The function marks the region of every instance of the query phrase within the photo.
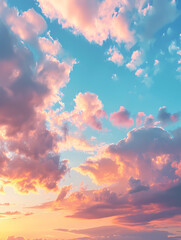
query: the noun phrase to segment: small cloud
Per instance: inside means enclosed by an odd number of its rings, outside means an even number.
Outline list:
[[[139,77],[143,74],[143,69],[139,68],[135,73],[136,76]]]
[[[159,60],[156,59],[154,63],[154,67],[155,66],[159,64]]]
[[[172,54],[174,51],[178,51],[179,49],[179,47],[177,46],[175,41],[172,41],[168,48],[168,51]]]
[[[130,118],[130,113],[122,106],[121,106],[118,112],[111,113],[110,118],[110,122],[111,120],[112,124],[118,127],[122,127],[125,128],[123,127],[130,128],[134,123],[134,122],[132,118]]]
[[[133,52],[131,57],[131,61],[130,62],[126,64],[126,67],[130,69],[131,71],[136,70],[138,66],[140,66],[143,62],[143,55],[141,51],[137,50]]]
[[[123,55],[120,53],[118,49],[114,47],[112,49],[111,46],[107,52],[107,56],[108,54],[109,56],[108,60],[113,62],[114,63],[119,66],[123,65],[124,59]]]
[[[113,74],[112,76],[112,80],[117,81],[118,79],[118,78],[117,74]]]

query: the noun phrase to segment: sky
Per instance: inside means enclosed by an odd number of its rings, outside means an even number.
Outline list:
[[[181,240],[181,93],[181,1],[177,0],[9,0],[0,0],[0,240],[146,240]]]

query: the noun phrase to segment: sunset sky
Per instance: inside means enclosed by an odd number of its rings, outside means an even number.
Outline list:
[[[150,240],[181,240],[181,32],[181,0],[176,0],[0,0],[0,240]]]

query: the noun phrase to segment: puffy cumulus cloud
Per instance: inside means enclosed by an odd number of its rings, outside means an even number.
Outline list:
[[[73,212],[71,213],[73,214],[66,216],[70,218],[89,219],[99,219],[109,217],[113,217],[114,223],[120,224],[129,227],[129,229],[136,226],[142,226],[142,231],[146,225],[153,224],[159,227],[160,222],[165,221],[165,224],[169,223],[170,227],[173,219],[178,218],[178,227],[180,222],[179,218],[181,214],[180,206],[181,186],[179,181],[177,181],[170,183],[152,185],[152,186],[142,184],[140,180],[132,177],[129,180],[129,188],[120,192],[120,188],[115,191],[110,189],[114,187],[107,188],[85,191],[87,190],[81,190],[74,192],[70,192],[72,187],[71,185],[63,187],[55,201],[44,203],[42,205],[31,207],[34,208],[50,208],[55,211],[61,210],[63,208]],[[63,229],[56,229],[61,231]]]
[[[94,129],[98,130],[102,130],[102,124],[100,120],[101,118],[108,117],[106,113],[103,109],[103,105],[96,94],[88,92],[84,92],[86,93],[80,93],[76,96],[74,100],[75,104],[74,110],[70,112],[65,112],[61,113],[57,116],[56,123],[60,125],[61,124],[65,121],[69,121],[70,122],[79,128],[83,128],[86,126],[88,126]]]
[[[133,31],[131,31],[129,30],[129,26],[128,21],[125,16],[121,14],[112,19],[112,27],[110,29],[110,33],[111,37],[117,41],[119,43],[124,42],[129,43],[128,46],[133,44],[134,42],[134,40]]]
[[[124,42],[127,47],[134,45],[137,39],[147,40],[153,37],[155,33],[165,25],[175,20],[178,15],[177,5],[168,0],[150,1],[146,0],[141,1],[133,0],[129,1],[121,0],[105,0],[101,1],[97,0],[90,1],[86,0],[77,0],[67,1],[63,0],[59,1],[55,0],[37,0],[44,14],[52,20],[57,19],[63,28],[69,28],[76,34],[81,33],[89,41],[93,41],[99,44],[101,44],[110,37],[113,40],[119,43]],[[162,20],[157,21],[158,17]]]
[[[146,116],[144,112],[138,112],[136,119],[136,125],[139,126],[141,125],[145,116]]]
[[[95,161],[89,159],[83,164],[79,166],[76,170],[82,174],[84,175],[88,175],[93,181],[95,183],[99,185],[103,185],[106,184],[108,185],[117,181],[117,179],[121,177],[121,170],[122,172],[121,164],[118,163],[118,165],[116,162],[109,158],[102,158]]]
[[[111,240],[138,240],[146,240],[144,239],[151,240],[155,239],[164,240],[179,240],[179,237],[169,237],[169,235],[173,235],[171,233],[164,231],[156,231],[142,230],[136,231],[136,230],[124,227],[109,225],[111,226],[104,226],[92,228],[84,229],[71,230],[69,229],[55,229],[58,231],[71,233],[78,234],[83,234],[89,237],[81,238],[75,238],[78,240],[85,240],[83,239],[92,240],[102,240],[106,239]]]
[[[157,117],[160,122],[163,126],[179,121],[180,115],[180,113],[176,113],[172,114],[168,112],[167,113],[167,109],[164,105],[164,107],[159,108],[158,116]]]
[[[48,55],[46,55],[39,63],[37,67],[37,81],[42,84],[46,84],[47,87],[50,92],[49,97],[46,98],[44,102],[47,107],[60,101],[60,88],[63,88],[69,81],[69,75],[75,62],[73,59],[68,65],[66,62],[62,62],[58,61],[55,57]]]
[[[154,225],[159,227],[160,222],[165,221],[166,226],[169,226],[166,224],[172,225],[172,220],[175,222],[173,219],[178,218],[178,227],[180,222],[179,218],[181,214],[180,205],[180,185],[169,188],[167,184],[166,190],[160,188],[143,191],[138,191],[130,193],[120,194],[111,191],[107,189],[92,191],[94,192],[84,193],[86,197],[86,201],[76,199],[79,204],[74,208],[68,208],[73,210],[73,214],[68,216],[68,217],[84,219],[96,219],[108,217],[113,217],[114,223],[115,223],[129,227],[142,226],[142,230],[146,226],[154,223]]]
[[[173,132],[173,137],[166,131],[161,128],[157,127],[151,127],[149,128],[142,128],[129,132],[127,139],[121,140],[118,144],[109,146],[108,151],[115,156],[119,157],[120,161],[123,162],[125,167],[130,167],[129,164],[130,160],[132,165],[131,168],[137,170],[137,176],[141,178],[141,180],[149,182],[154,182],[161,181],[165,178],[169,179],[169,178],[173,179],[177,177],[173,174],[174,170],[171,166],[171,162],[175,160],[180,153],[179,146],[180,132],[179,128],[174,134]],[[162,179],[163,172],[165,177]]]
[[[111,113],[110,117],[110,121],[111,121],[113,125],[120,127],[124,127],[129,128],[134,124],[134,122],[132,118],[130,118],[130,113],[122,106],[121,106],[118,112]]]
[[[59,145],[59,149],[62,151],[66,151],[69,150],[74,149],[78,151],[87,152],[91,153],[96,151],[97,149],[98,151],[98,146],[89,141],[85,138],[81,136],[77,136],[71,135],[69,136],[67,136],[65,141],[61,141]]]
[[[127,2],[120,0],[112,1],[108,0],[102,1],[95,0],[91,1],[85,0],[79,0],[67,1],[63,0],[59,1],[53,0],[54,1],[45,0],[47,1],[38,0],[40,6],[44,14],[51,19],[58,19],[59,23],[65,28],[71,28],[74,33],[80,33],[84,35],[89,41],[94,41],[99,44],[101,44],[110,36],[118,42],[122,42],[130,43],[134,42],[134,36],[133,32],[129,28],[129,24],[126,16],[123,12],[125,7],[127,6]],[[120,12],[115,11],[116,7],[120,8]],[[74,9],[74,11],[71,10]]]
[[[102,125],[99,119],[107,116],[105,112],[102,108],[103,108],[103,105],[101,101],[99,100],[97,95],[93,93],[85,92],[87,93],[81,94],[83,93],[79,93],[74,100],[76,105],[75,107],[75,111],[80,113],[80,116],[84,123],[85,123],[95,129],[100,130],[102,129]]]
[[[108,52],[107,50],[108,57],[109,55],[108,60],[111,61],[119,66],[121,66],[123,63],[123,59],[124,59],[123,55],[119,52],[117,48],[113,47],[114,48],[109,48]]]
[[[38,40],[40,48],[42,51],[51,55],[55,56],[60,52],[61,48],[61,43],[60,45],[59,41],[43,37],[40,37]]]
[[[3,74],[0,79],[0,111],[1,115],[0,120],[0,125],[6,127],[6,131],[7,135],[12,135],[24,128],[28,127],[31,129],[34,121],[31,120],[36,119],[36,112],[35,110],[37,106],[41,106],[45,97],[47,96],[49,91],[46,85],[41,84],[35,81],[33,74],[32,68],[35,68],[33,59],[31,53],[23,45],[19,46],[15,39],[11,35],[5,25],[1,24],[0,28],[2,35],[0,37],[1,38],[0,42],[4,42],[4,56],[1,60],[1,69],[4,65],[8,66],[3,70]],[[10,48],[11,50],[11,54],[12,55],[8,54]]]
[[[11,9],[7,9],[5,18],[7,23],[11,28],[12,31],[16,34],[23,40],[30,41],[35,41],[33,40],[37,38],[37,35],[42,34],[46,29],[46,22],[43,17],[39,14],[33,9],[29,9],[28,11],[22,13],[22,15],[20,15],[17,9],[13,8]]]
[[[19,155],[16,155],[10,158],[6,157],[6,155],[2,155],[4,153],[1,153],[1,156],[2,165],[0,173],[1,178],[5,180],[7,185],[8,184],[18,187],[16,188],[21,192],[27,193],[30,191],[36,191],[38,187],[46,188],[48,190],[58,190],[58,182],[61,180],[68,170],[67,161],[60,161],[60,156],[50,153],[43,157],[40,157],[34,160],[34,159],[23,157]]]
[[[155,117],[151,114],[145,118],[144,125],[146,128],[152,127],[156,124],[154,118]]]
[[[173,181],[178,178],[180,168],[178,164],[180,163],[179,157],[181,153],[180,150],[180,129],[178,129],[170,135],[167,131],[159,127],[143,127],[138,129],[134,129],[128,133],[127,138],[121,140],[116,144],[112,144],[104,148],[101,154],[89,159],[83,164],[79,166],[76,170],[83,174],[87,174],[94,182],[100,185],[108,182],[115,183],[119,181],[124,182],[124,187],[128,187],[128,183],[130,176],[143,182],[146,187],[149,184],[153,184],[170,181]],[[171,164],[176,161],[174,166]]]
[[[180,204],[180,185],[170,187],[166,184],[164,189],[158,186],[151,188],[145,186],[136,191],[121,193],[117,193],[108,189],[102,189],[91,191],[80,191],[69,194],[69,196],[65,198],[61,199],[61,201],[56,200],[54,203],[51,203],[55,210],[61,209],[64,205],[67,209],[72,210],[73,214],[66,217],[86,219],[98,219],[112,216],[116,223],[130,227],[141,225],[147,225],[155,221],[159,224],[159,221],[170,220],[174,217],[178,217],[181,215]],[[134,180],[134,186],[141,183]],[[43,207],[48,207],[45,203]]]
[[[136,76],[139,77],[143,74],[144,70],[143,72],[143,69],[139,68],[135,73]]]
[[[131,57],[131,61],[130,62],[126,64],[127,68],[128,68],[132,71],[137,69],[137,67],[141,65],[143,62],[143,55],[141,51],[137,50],[133,52]]]
[[[53,104],[60,101],[60,88],[64,87],[69,80],[69,74],[74,63],[67,63],[58,61],[55,57],[46,54],[38,48],[36,48],[37,54],[41,56],[40,60],[35,60],[31,51],[25,45],[14,33],[18,34],[22,40],[30,40],[36,38],[45,28],[44,20],[33,10],[29,10],[20,16],[17,12],[15,8],[11,9],[3,2],[4,9],[1,9],[2,12],[0,26],[0,43],[3,50],[0,59],[0,69],[1,73],[0,80],[0,135],[1,147],[0,152],[1,164],[0,176],[3,181],[3,185],[10,184],[17,187],[19,191],[23,192],[36,191],[40,186],[49,190],[57,190],[59,182],[69,169],[67,160],[60,161],[59,148],[58,144],[62,141],[61,136],[54,131],[56,130],[47,127],[47,114],[45,109],[50,109]],[[21,19],[22,24],[26,24],[32,30],[26,34],[23,26],[19,26],[19,20],[16,19]],[[17,14],[15,20],[11,24],[7,14],[11,14],[12,18],[16,12]],[[23,28],[23,32],[21,32],[19,27]]]

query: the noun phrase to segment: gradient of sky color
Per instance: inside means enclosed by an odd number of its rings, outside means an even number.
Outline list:
[[[0,0],[0,240],[104,240],[181,240],[181,93],[181,1],[177,0],[6,0]]]

